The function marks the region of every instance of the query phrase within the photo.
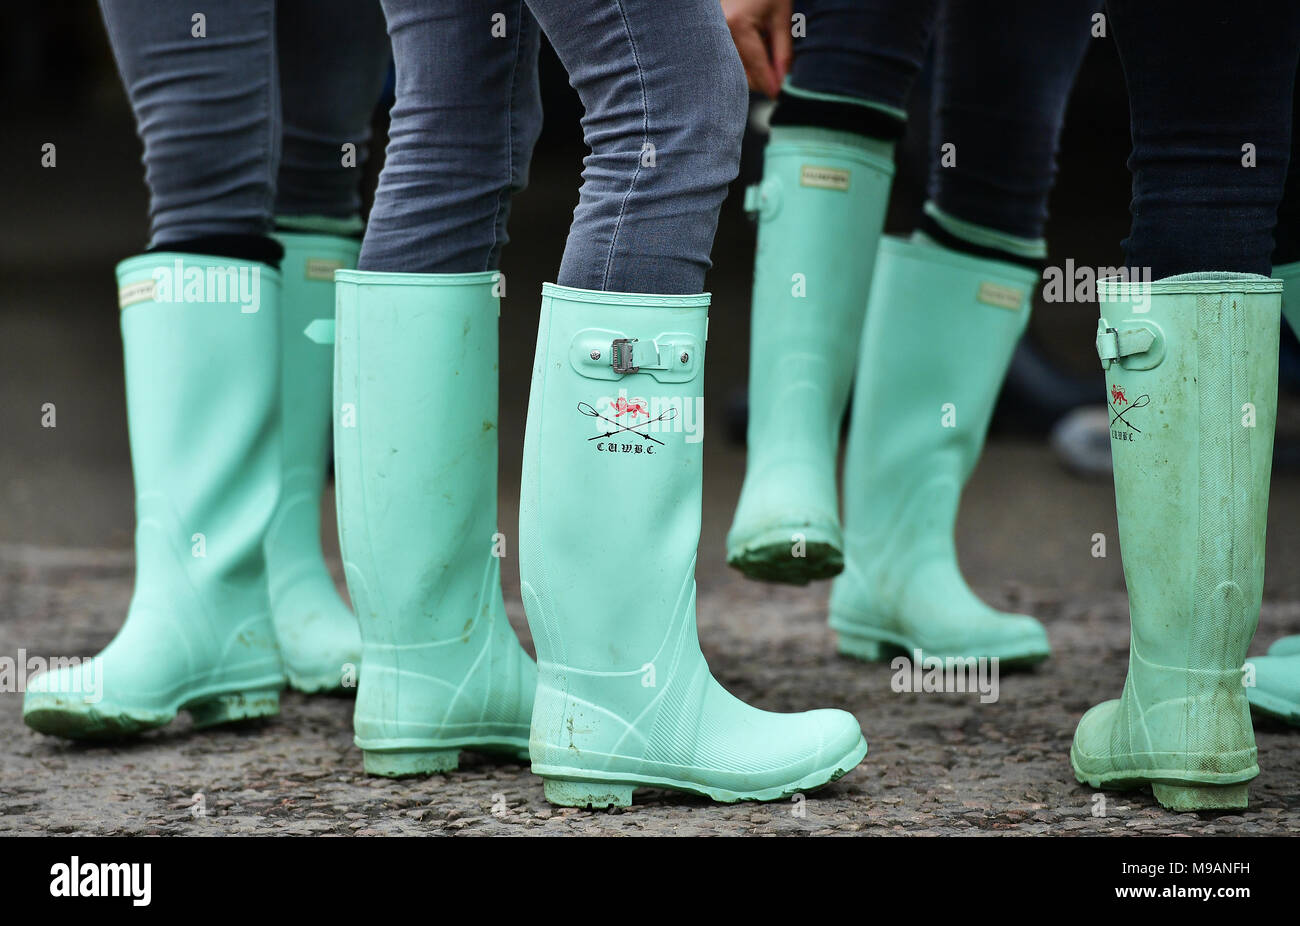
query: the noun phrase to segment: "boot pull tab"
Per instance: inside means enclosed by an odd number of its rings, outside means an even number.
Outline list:
[[[775,177],[767,177],[760,183],[752,185],[746,188],[744,196],[744,210],[751,219],[760,220],[769,220],[775,216],[780,209],[782,200],[781,191],[781,185]]]
[[[310,340],[317,344],[324,345],[331,345],[335,343],[335,318],[320,318],[312,321],[304,329],[303,334]]]
[[[1163,359],[1165,350],[1165,341],[1162,330],[1152,322],[1127,320],[1116,327],[1111,327],[1104,317],[1098,322],[1098,332],[1096,338],[1096,348],[1103,370],[1108,370],[1113,362],[1117,362],[1126,370],[1148,370],[1158,366]]]
[[[603,380],[616,380],[628,374],[645,373],[662,383],[680,383],[694,380],[702,369],[703,354],[699,339],[690,334],[678,332],[662,333],[653,338],[641,339],[616,331],[591,328],[579,331],[572,340],[569,353],[571,364],[576,372],[588,378]]]

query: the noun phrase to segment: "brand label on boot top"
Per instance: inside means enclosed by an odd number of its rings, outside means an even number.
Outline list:
[[[805,186],[840,191],[848,191],[850,181],[850,171],[845,169],[804,164],[801,168],[800,177],[800,185]]]
[[[335,271],[344,267],[343,262],[337,259],[325,258],[307,258],[304,265],[304,276],[306,280],[333,281]]]
[[[997,307],[1012,310],[1018,310],[1023,302],[1025,294],[1023,289],[986,281],[980,284],[977,296],[978,301]]]
[[[154,300],[156,291],[156,281],[151,279],[128,284],[119,288],[119,308],[124,309],[137,303]]]

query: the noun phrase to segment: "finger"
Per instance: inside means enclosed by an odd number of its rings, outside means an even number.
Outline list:
[[[768,26],[771,45],[771,56],[777,90],[788,74],[793,56],[791,28],[792,0],[785,0],[775,5]]]
[[[756,27],[751,26],[743,29],[737,27],[733,32],[733,37],[751,88],[775,97],[777,83],[769,61],[767,47]]]

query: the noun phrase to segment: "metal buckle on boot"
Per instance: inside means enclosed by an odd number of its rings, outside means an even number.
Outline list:
[[[1144,321],[1140,323],[1132,321],[1122,322],[1122,328],[1110,327],[1103,318],[1099,321],[1096,339],[1096,349],[1104,370],[1113,362],[1117,362],[1126,369],[1145,370],[1157,366],[1163,358],[1164,350],[1163,332],[1152,322]]]
[[[685,383],[694,379],[702,372],[703,360],[702,342],[697,336],[684,332],[659,332],[654,336],[630,337],[627,331],[596,328],[586,328],[576,333],[570,342],[569,359],[574,370],[586,378],[608,381],[617,381],[630,374],[645,374],[662,383]]]
[[[639,339],[618,338],[613,340],[611,346],[611,365],[614,372],[619,375],[639,372],[639,367],[634,364],[633,344]]]

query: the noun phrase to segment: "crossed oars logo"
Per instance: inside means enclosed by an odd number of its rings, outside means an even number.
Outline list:
[[[626,431],[663,446],[664,442],[648,434],[637,429],[661,421],[669,421],[676,417],[677,407],[671,407],[656,417],[643,422],[618,422],[603,415],[588,403],[580,402],[577,407],[579,412],[585,416],[600,419],[612,425],[614,429],[588,438],[589,441],[606,438]],[[648,414],[642,405],[641,413]]]
[[[1146,394],[1140,396],[1127,408],[1120,408],[1128,401],[1122,388],[1111,386],[1111,393],[1114,400],[1110,405],[1114,413],[1109,426],[1114,427],[1117,422],[1121,422],[1134,432],[1141,433],[1141,430],[1131,423],[1125,416],[1135,409],[1141,408],[1150,404],[1150,396]]]

